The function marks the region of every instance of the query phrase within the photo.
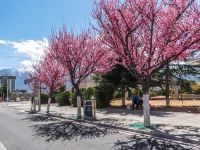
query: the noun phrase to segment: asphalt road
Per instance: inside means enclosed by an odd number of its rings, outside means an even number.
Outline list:
[[[126,139],[127,134],[117,133],[106,133],[107,131],[92,131],[95,133],[79,133],[69,133],[69,139],[61,139],[62,136],[58,136],[58,139],[50,140],[48,143],[46,135],[43,137],[39,135],[34,135],[38,132],[35,131],[34,125],[42,125],[51,123],[53,122],[48,120],[44,122],[43,118],[40,120],[33,121],[28,119],[31,115],[21,112],[11,110],[7,110],[4,108],[0,108],[0,150],[67,150],[102,150],[117,149],[114,146],[116,141]],[[73,132],[75,130],[71,129],[69,130]],[[59,122],[61,121],[56,121]]]

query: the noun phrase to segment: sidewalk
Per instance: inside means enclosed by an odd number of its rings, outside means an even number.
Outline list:
[[[199,116],[200,118],[200,113],[189,113],[177,112],[155,111],[151,111],[151,119],[152,123],[157,124],[165,124],[173,126],[187,126],[200,127],[200,121]],[[105,120],[112,120],[119,123],[124,126],[125,126],[131,123],[142,122],[143,122],[143,112],[139,110],[137,111],[129,111],[125,109],[111,108],[106,108],[104,109],[97,109],[97,119],[100,120],[104,119]],[[57,107],[57,104],[51,104],[50,111],[50,113],[56,114],[60,114],[65,117],[72,118],[76,118],[77,109],[73,107],[66,106],[62,107]],[[31,103],[26,101],[24,102],[9,102],[8,104],[9,108],[12,108],[19,111],[30,111]],[[42,105],[41,112],[45,114],[47,106],[46,105]],[[0,103],[0,106],[4,106],[7,104],[3,103]]]
[[[151,111],[151,119],[152,123],[157,124],[165,124],[173,126],[187,126],[200,127],[200,113],[190,113],[176,112],[156,111]],[[114,120],[121,124],[125,126],[131,123],[139,122],[143,122],[143,112],[139,110],[135,111],[129,111],[125,109],[111,108],[105,108],[103,109],[97,109],[97,119],[100,120],[105,119]],[[57,104],[51,104],[50,111],[50,113],[56,113],[61,114],[66,117],[72,118],[76,118],[77,109],[73,107],[66,106],[62,107],[57,107]],[[24,102],[9,102],[8,104],[9,108],[21,111],[30,111],[31,103],[26,101]],[[46,105],[42,105],[41,112],[45,113],[47,108],[47,106]],[[5,103],[0,103],[0,106],[5,106]]]

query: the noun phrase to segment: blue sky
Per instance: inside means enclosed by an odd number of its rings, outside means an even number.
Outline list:
[[[94,23],[92,19],[91,15],[93,4],[93,0],[1,0],[0,9],[0,69],[11,68],[21,68],[22,65],[29,66],[31,61],[35,60],[38,56],[37,57],[37,53],[41,54],[42,49],[47,45],[47,39],[51,33],[52,29],[57,29],[64,24],[68,26],[68,28],[73,29],[77,32],[81,30],[89,27],[90,23]]]

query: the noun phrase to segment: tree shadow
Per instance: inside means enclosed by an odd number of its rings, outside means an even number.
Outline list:
[[[36,133],[35,132],[34,136],[38,136],[46,138],[47,143],[48,142],[57,140],[61,139],[62,141],[79,140],[86,139],[90,139],[99,138],[105,136],[109,134],[114,134],[118,132],[112,129],[107,127],[103,127],[95,125],[91,125],[86,123],[81,122],[65,121],[61,121],[61,122],[45,124],[42,124],[33,126]]]
[[[98,119],[96,122],[100,125],[109,125],[113,127],[123,127],[124,125],[125,124],[121,122],[120,123],[118,119],[110,118],[104,118],[102,119]]]
[[[29,120],[33,122],[44,122],[52,121],[56,121],[60,120],[52,116],[41,114],[34,114],[36,115],[31,115],[23,119],[24,120]]]
[[[132,111],[134,110],[128,110],[125,108],[118,107],[120,108],[116,107],[108,107],[110,108],[105,108],[97,109],[97,112],[99,112],[103,114],[109,115],[114,114],[115,116],[115,114],[123,116],[125,116],[129,114],[131,114],[141,116],[143,115],[143,111],[142,110],[138,110]]]
[[[184,141],[192,143],[198,143],[200,146],[200,128],[196,127],[186,126],[176,126],[162,125],[158,125],[158,128],[153,129],[153,132],[165,135],[167,137],[168,135],[169,139],[171,137],[175,139],[175,138],[181,140],[179,141]]]
[[[98,109],[97,112],[107,115],[116,115],[114,114],[122,116],[131,115],[142,117],[143,115],[143,110],[128,110],[125,108],[119,108],[112,107],[108,108]],[[164,117],[167,116],[172,115],[173,112],[161,111],[151,111],[151,115],[154,116]]]
[[[200,149],[200,146],[198,145],[193,145],[184,143],[176,142],[174,141],[161,138],[153,137],[149,137],[141,135],[136,135],[128,138],[128,141],[117,141],[114,146],[115,149],[118,150],[191,150],[191,149],[195,150]]]

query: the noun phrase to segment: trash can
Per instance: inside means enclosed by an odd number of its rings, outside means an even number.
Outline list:
[[[83,106],[84,110],[84,118],[89,119],[96,119],[96,100],[84,100],[84,108]]]

